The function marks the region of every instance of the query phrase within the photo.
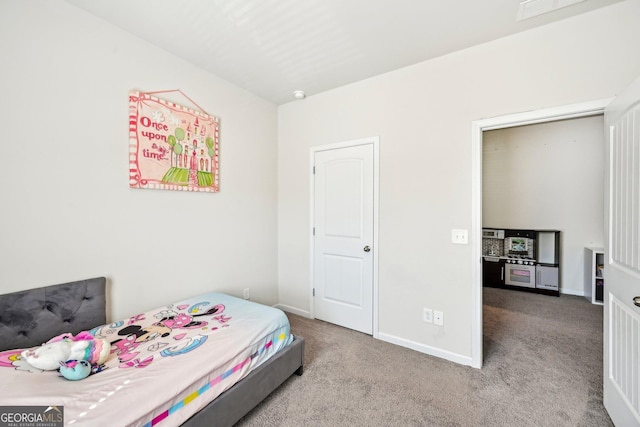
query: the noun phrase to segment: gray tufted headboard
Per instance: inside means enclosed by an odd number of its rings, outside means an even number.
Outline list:
[[[18,348],[28,348],[40,345],[55,336],[67,332],[75,334],[81,331],[89,330],[106,322],[106,281],[104,277],[90,279],[0,295],[0,351]]]

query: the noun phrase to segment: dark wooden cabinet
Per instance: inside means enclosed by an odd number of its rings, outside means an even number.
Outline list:
[[[483,257],[483,282],[484,286],[499,287],[504,287],[504,274],[505,260],[495,257],[488,257]]]

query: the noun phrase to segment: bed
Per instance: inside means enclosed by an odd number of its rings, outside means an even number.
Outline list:
[[[107,324],[106,319],[106,281],[103,277],[0,295],[0,385],[0,400],[3,405],[28,406],[63,406],[65,425],[92,426],[106,425],[165,426],[229,426],[235,423],[293,374],[302,375],[304,358],[304,338],[290,334],[288,318],[281,310],[219,293],[210,293],[187,299]],[[55,371],[39,371],[30,367],[17,354],[16,350],[37,346],[62,333],[76,334],[86,330],[96,337],[107,339],[111,345],[111,353],[102,370],[80,381],[68,381]]]

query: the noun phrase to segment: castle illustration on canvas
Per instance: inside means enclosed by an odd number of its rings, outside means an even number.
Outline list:
[[[129,96],[129,187],[186,191],[209,192],[219,192],[218,162],[219,158],[219,123],[218,118],[157,97],[149,93],[130,91]]]

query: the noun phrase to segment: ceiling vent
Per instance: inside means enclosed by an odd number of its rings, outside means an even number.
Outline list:
[[[584,1],[585,0],[525,0],[520,3],[517,15],[517,21],[521,21],[540,15]]]

